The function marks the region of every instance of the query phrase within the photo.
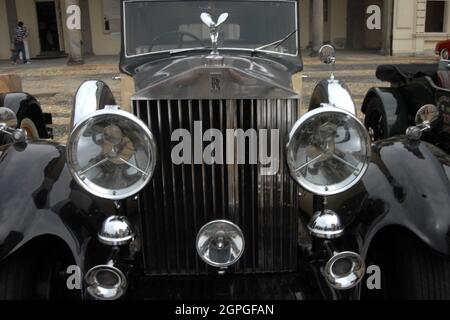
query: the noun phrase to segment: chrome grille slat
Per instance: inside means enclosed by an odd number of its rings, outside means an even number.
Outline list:
[[[195,166],[191,165],[191,171],[192,193],[192,208],[193,208],[192,212],[197,212],[197,199],[196,195],[195,174]],[[188,120],[191,134],[193,132],[194,132],[193,108],[191,99],[188,102]],[[196,214],[193,214],[194,228],[196,231],[200,227],[197,216]],[[194,258],[195,262],[195,273],[198,274],[200,273],[199,264],[199,260],[196,258]],[[192,153],[192,157],[191,162],[194,163],[194,154]]]
[[[255,188],[255,181],[256,173],[255,175],[255,169],[254,169],[252,170],[251,171],[251,190],[252,206],[251,210],[252,214],[252,226],[256,226],[256,214],[255,212],[256,208],[256,204],[255,199],[257,195]],[[255,122],[255,115],[256,117],[255,110],[257,104],[255,104],[255,100],[251,100],[251,127],[253,128],[257,128],[257,124]],[[253,229],[252,232],[253,253],[257,253],[256,230]],[[257,264],[256,265],[257,258],[257,254],[253,254],[252,257],[252,264],[253,270],[256,270]],[[257,166],[256,170],[258,170]]]
[[[225,213],[227,212],[227,199],[225,191],[226,189],[225,185],[226,181],[226,165],[222,165],[221,167],[221,171],[222,197],[222,210],[220,216],[221,220],[225,217]],[[224,123],[226,120],[224,116],[225,106],[224,101],[220,99],[220,129],[222,133],[225,132]],[[222,155],[225,157],[225,154]],[[225,126],[226,128],[226,123]]]
[[[173,210],[174,214],[173,215],[173,219],[175,227],[175,231],[179,229],[178,219],[179,217],[178,210],[177,195],[178,193],[176,187],[179,181],[176,181],[176,175],[173,162],[170,160],[170,173],[172,185],[173,194],[172,198]],[[170,132],[174,132],[174,128],[172,116],[173,115],[172,111],[173,105],[172,101],[167,101],[167,108],[168,124]],[[178,233],[174,233],[175,241],[175,248],[176,252],[180,252],[179,247],[179,239]],[[180,269],[180,254],[175,255],[176,267],[178,273]],[[173,149],[173,143],[169,140],[168,146],[169,144]]]
[[[296,231],[298,211],[295,185],[289,177],[285,167],[284,148],[288,131],[300,115],[297,100],[139,100],[133,101],[133,112],[143,120],[154,134],[158,144],[160,157],[153,180],[142,192],[139,203],[141,209],[145,272],[150,275],[198,275],[207,274],[209,269],[197,255],[195,248],[195,237],[200,227],[207,222],[216,219],[227,219],[237,223],[243,230],[246,235],[246,251],[239,263],[232,267],[230,271],[236,273],[258,273],[287,272],[295,270],[297,255],[296,249],[297,237]],[[178,142],[171,142],[171,133],[178,128],[188,129],[194,135],[194,121],[203,121],[202,133],[211,128],[219,129],[226,138],[226,129],[280,129],[280,168],[277,176],[260,176],[261,165],[228,164],[220,165],[190,164],[174,165],[170,160],[171,148]],[[224,161],[226,162],[226,144],[224,139]],[[191,160],[194,160],[194,148]],[[237,155],[234,151],[235,163]]]
[[[167,181],[165,177],[165,173],[166,159],[162,160],[164,161],[160,161],[162,169],[161,172],[162,174],[160,178],[161,179],[163,198],[164,210],[168,209]],[[160,148],[164,147],[163,132],[162,114],[161,105],[161,101],[157,100],[157,108],[158,126],[160,139],[159,142]],[[168,217],[164,214],[162,218],[164,222],[164,226],[167,231],[169,224],[168,221]],[[166,260],[167,264],[166,266],[167,270],[167,274],[171,268],[171,260],[170,258]],[[169,234],[165,233],[165,242],[170,245],[174,243],[168,241]]]
[[[183,199],[183,208],[187,208],[188,204],[186,197],[187,192],[186,181],[186,168],[185,164],[181,164],[182,180],[182,191],[181,195]],[[177,103],[178,114],[179,124],[180,127],[183,127],[183,123],[182,104],[181,100],[178,100]],[[187,214],[186,210],[182,210],[181,209],[183,218],[184,226],[185,230],[189,230],[189,227]],[[188,270],[191,266],[190,260],[190,255],[189,248],[185,245],[186,263],[187,267],[188,265]]]

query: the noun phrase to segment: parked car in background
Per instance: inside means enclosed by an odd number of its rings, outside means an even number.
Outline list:
[[[321,97],[308,113],[301,114],[302,98],[299,1],[271,0],[213,1],[122,1],[122,47],[121,56],[122,106],[118,106],[106,83],[94,79],[81,84],[75,96],[70,135],[66,145],[43,141],[29,141],[19,149],[14,144],[0,147],[0,298],[7,299],[78,297],[84,299],[356,299],[376,297],[389,298],[450,299],[450,287],[448,231],[450,227],[450,160],[444,152],[426,142],[399,137],[373,143],[363,123],[357,118],[353,99],[342,83],[332,75],[313,90]],[[380,266],[381,289],[373,293],[363,280],[368,266]],[[68,267],[83,274],[82,286],[78,291],[67,288]],[[334,49],[328,45],[321,50],[321,61],[331,65],[335,62]]]
[[[52,123],[52,118],[51,114],[43,112],[37,99],[31,95],[21,91],[21,81],[19,77],[11,75],[0,75],[0,108],[6,108],[12,111],[15,116],[15,120],[11,121],[9,112],[3,110],[3,116],[8,118],[9,124],[16,123],[13,129],[23,129],[26,135],[30,139],[45,139],[52,138],[52,129],[50,126]],[[10,141],[11,136],[7,133],[0,135],[0,144]],[[0,123],[2,122],[0,117]]]
[[[422,140],[430,142],[450,154],[450,60],[441,60],[439,64],[382,65],[377,68],[376,75],[379,80],[390,82],[390,87],[371,88],[366,95],[362,105],[362,111],[365,115],[364,123],[375,141],[388,138],[397,135],[404,135],[408,128],[422,122],[420,114],[426,111],[430,113],[433,109],[438,118],[431,126],[423,129]],[[424,105],[428,107],[421,110]],[[429,106],[434,104],[434,108]]]
[[[441,59],[448,60],[449,60],[450,56],[450,39],[442,41],[441,41],[436,44],[435,51],[436,55],[439,55]]]

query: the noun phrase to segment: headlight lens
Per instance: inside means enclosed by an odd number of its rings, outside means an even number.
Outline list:
[[[244,251],[245,245],[244,235],[240,228],[232,222],[225,220],[217,220],[208,223],[201,228],[197,236],[197,251],[200,257],[208,264],[215,267],[226,267],[235,264],[241,257]]]
[[[67,159],[71,173],[78,183],[89,192],[99,197],[114,200],[124,199],[137,193],[147,184],[153,175],[156,164],[156,145],[152,134],[144,123],[129,113],[118,110],[101,110],[81,120],[74,129],[69,139],[67,147]]]
[[[362,123],[350,113],[334,107],[325,106],[309,112],[299,119],[291,131],[287,148],[287,160],[291,175],[303,188],[313,193],[324,196],[337,194],[349,189],[359,181],[367,170],[370,160],[371,143],[369,134]]]

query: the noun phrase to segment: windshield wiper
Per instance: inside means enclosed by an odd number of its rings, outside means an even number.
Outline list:
[[[266,44],[255,49],[253,50],[256,51],[262,50],[268,47],[275,46],[274,48],[277,48],[287,40],[293,35],[297,33],[297,29],[295,29],[286,36],[283,38],[274,42],[272,42],[268,44]]]

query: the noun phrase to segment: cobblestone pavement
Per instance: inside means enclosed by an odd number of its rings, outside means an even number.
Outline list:
[[[105,81],[111,88],[120,104],[120,81],[112,81],[112,76],[118,74],[118,58],[109,56],[86,58],[86,64],[79,66],[67,66],[65,59],[33,61],[33,65],[11,65],[6,61],[0,61],[0,73],[7,73],[16,74],[22,77],[24,90],[38,98],[45,112],[53,113],[55,140],[59,142],[65,143],[69,132],[69,124],[73,101],[73,96],[82,81],[90,79],[99,79]],[[374,76],[377,65],[385,63],[430,63],[438,61],[433,57],[385,57],[374,54],[346,54],[338,52],[335,77],[346,82],[359,109],[365,94],[370,87],[377,86],[385,86],[389,84],[378,81]],[[316,83],[321,79],[329,77],[331,67],[321,64],[318,59],[307,56],[304,60],[304,70],[303,74],[309,76],[304,79],[303,100],[303,107],[305,111],[309,102],[310,95]],[[359,117],[363,116],[359,111]]]

